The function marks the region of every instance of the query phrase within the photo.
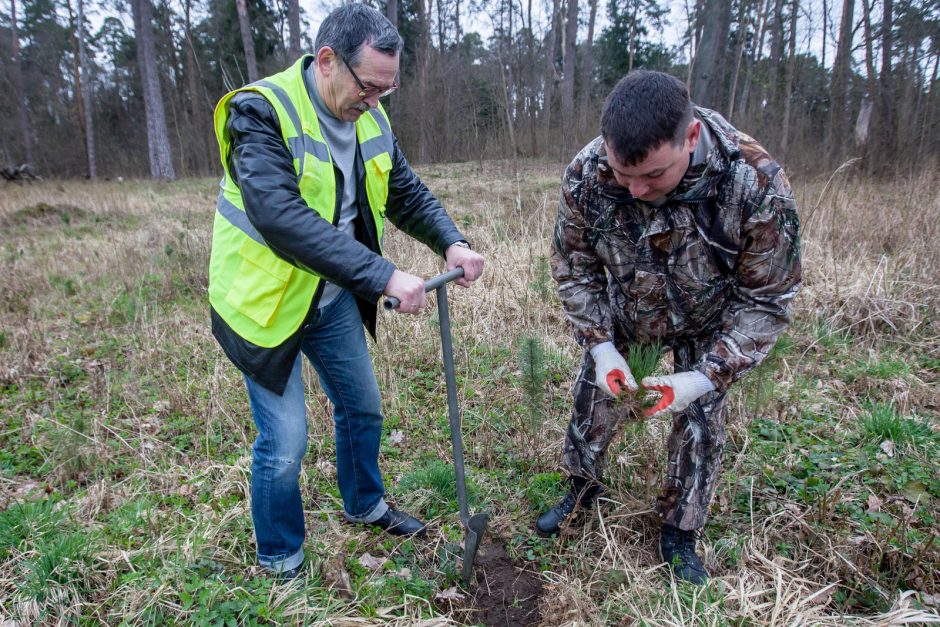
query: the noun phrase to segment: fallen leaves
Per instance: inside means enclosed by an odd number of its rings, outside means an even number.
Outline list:
[[[315,465],[319,472],[325,475],[329,476],[333,476],[335,473],[335,466],[330,462],[326,460],[318,460]]]
[[[435,600],[460,601],[465,599],[465,595],[460,592],[456,586],[445,589],[435,594]]]
[[[366,552],[359,557],[359,563],[364,567],[371,570],[380,570],[388,560],[388,558],[382,557],[373,557],[370,553]]]

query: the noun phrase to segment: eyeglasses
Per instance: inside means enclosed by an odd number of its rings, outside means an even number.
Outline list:
[[[344,57],[339,57],[346,67],[356,82],[360,89],[358,93],[358,98],[365,98],[374,96],[383,97],[388,95],[398,89],[399,85],[394,81],[390,87],[385,88],[374,86],[367,86],[362,82]]]

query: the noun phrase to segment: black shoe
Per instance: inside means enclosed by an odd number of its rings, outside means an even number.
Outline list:
[[[369,524],[376,526],[386,531],[391,534],[399,536],[424,536],[426,533],[426,527],[424,523],[406,512],[389,507],[385,514],[377,520]]]
[[[589,485],[588,481],[578,477],[571,477],[571,489],[558,504],[539,516],[535,524],[536,532],[543,537],[548,537],[558,533],[562,525],[576,510],[576,503],[584,508],[589,508],[595,499],[602,491],[602,487],[595,483]]]
[[[543,537],[548,537],[557,534],[565,520],[572,515],[576,506],[576,497],[574,493],[569,491],[562,500],[562,501],[539,516],[535,524],[536,532]]]
[[[695,551],[696,537],[696,531],[685,531],[664,523],[661,530],[660,549],[663,562],[670,566],[676,578],[697,585],[702,585],[706,583],[709,577],[701,560]]]
[[[296,567],[283,571],[272,569],[268,569],[278,581],[287,582],[300,578],[302,578],[307,565],[306,559]]]

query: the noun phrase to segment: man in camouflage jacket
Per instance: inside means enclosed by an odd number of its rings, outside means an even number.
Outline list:
[[[708,576],[695,550],[695,533],[704,526],[717,483],[724,440],[725,397],[729,386],[763,361],[790,320],[790,305],[800,286],[799,218],[787,177],[779,165],[754,139],[736,130],[716,112],[693,106],[683,83],[661,72],[635,71],[623,78],[607,99],[602,116],[602,135],[583,148],[566,170],[553,241],[552,270],[562,304],[585,355],[573,390],[574,408],[562,454],[572,487],[563,501],[537,519],[537,532],[553,535],[578,506],[589,506],[599,490],[604,453],[628,414],[614,399],[619,391],[637,392],[638,387],[624,358],[630,345],[659,343],[673,351],[675,374],[642,379],[643,387],[664,393],[651,415],[672,415],[672,431],[668,439],[668,465],[657,509],[663,524],[660,545],[663,558],[678,578],[702,584]]]

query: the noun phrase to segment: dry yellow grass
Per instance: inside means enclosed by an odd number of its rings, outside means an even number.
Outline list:
[[[104,542],[73,582],[51,583],[44,598],[23,594],[18,576],[37,552],[12,550],[0,562],[0,616],[22,622],[63,623],[78,619],[143,623],[156,609],[185,623],[194,612],[181,604],[174,564],[195,563],[208,553],[225,570],[255,576],[247,496],[252,428],[241,379],[210,337],[204,295],[215,190],[213,180],[172,184],[52,182],[0,188],[0,388],[8,390],[0,426],[5,442],[25,442],[46,454],[44,469],[6,470],[0,479],[0,508],[41,498],[46,486],[73,509],[76,527],[90,533],[126,504],[150,498],[187,504],[180,511],[163,505],[148,513],[134,547]],[[612,484],[607,506],[543,550],[543,624],[598,625],[615,620],[653,625],[880,625],[935,621],[938,572],[890,590],[872,580],[866,551],[880,539],[850,537],[818,524],[825,505],[783,501],[774,513],[737,521],[737,562],[726,566],[727,546],[704,541],[705,564],[718,575],[718,587],[689,591],[665,584],[655,553],[654,481],[643,494],[620,489],[617,482],[638,467],[662,464],[664,424],[653,422],[616,444],[610,455]],[[554,294],[542,292],[561,169],[554,164],[526,163],[514,177],[503,162],[426,166],[419,171],[487,261],[485,275],[471,290],[450,289],[458,372],[464,382],[459,403],[472,420],[464,439],[484,499],[495,498],[490,533],[506,539],[528,536],[532,513],[510,502],[522,498],[528,477],[506,467],[515,455],[529,462],[534,473],[556,469],[567,416],[566,394],[579,357]],[[784,395],[812,380],[820,410],[832,411],[834,431],[851,429],[862,409],[840,372],[843,365],[821,354],[827,338],[843,335],[875,356],[887,346],[904,358],[940,357],[937,315],[940,298],[940,180],[931,174],[887,183],[860,181],[848,166],[828,179],[793,181],[803,216],[804,288],[795,306],[794,347],[773,377],[773,390]],[[313,491],[331,482],[332,426],[325,397],[314,385],[309,393],[310,447],[302,481],[308,501],[308,533],[332,593],[308,596],[274,585],[265,600],[289,621],[329,624],[456,624],[467,620],[467,603],[446,610],[432,599],[408,595],[363,614],[365,588],[342,594],[342,558],[352,544],[395,553],[359,529],[339,523],[336,496]],[[404,452],[388,462],[391,486],[420,458],[450,459],[446,434],[426,435],[444,411],[414,391],[413,373],[436,368],[440,345],[428,316],[382,315],[374,358],[390,420],[406,435]],[[507,407],[523,407],[525,399],[519,386],[473,387],[473,381],[508,381],[519,374],[489,353],[513,347],[522,336],[538,338],[568,378],[551,385],[549,411],[535,432],[526,432],[520,418],[496,416]],[[937,432],[938,374],[866,382],[878,397],[929,418]],[[728,432],[737,447],[725,460],[726,476],[716,509],[728,514],[750,451],[748,424],[755,414],[743,393],[732,400]],[[429,278],[443,270],[440,259],[393,229],[387,236],[386,254],[406,270]],[[881,611],[843,614],[833,598],[838,588],[867,582],[885,598]],[[417,547],[416,563],[432,572],[454,523],[440,518],[428,542]],[[144,588],[130,575],[140,557],[165,566],[167,583]],[[771,398],[759,414],[786,422],[798,410]],[[56,410],[82,403],[82,425]],[[921,558],[934,568],[938,563],[936,541]],[[787,466],[800,451],[781,451],[780,467]],[[787,557],[777,549],[780,542],[796,545]],[[122,471],[108,476],[95,470],[109,465]],[[26,388],[43,391],[42,398],[19,393]],[[418,494],[408,503],[421,508],[425,496]]]

